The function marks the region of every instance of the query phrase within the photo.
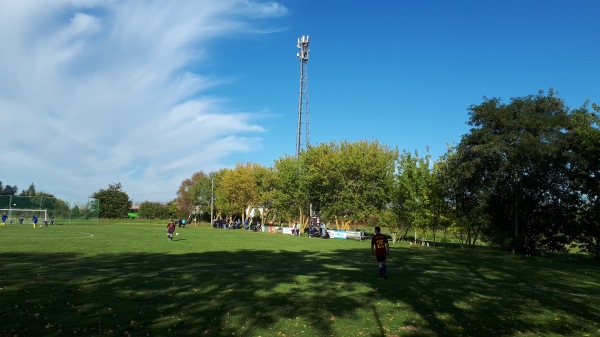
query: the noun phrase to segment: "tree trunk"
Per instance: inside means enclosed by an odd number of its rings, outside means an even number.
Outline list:
[[[306,220],[301,206],[298,206],[299,210],[299,217],[300,233],[303,233],[305,229],[308,224],[308,218],[306,218]]]

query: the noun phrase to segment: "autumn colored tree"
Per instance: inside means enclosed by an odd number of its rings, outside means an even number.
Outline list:
[[[226,217],[232,218],[237,215],[241,215],[244,219],[246,208],[253,207],[258,203],[258,194],[257,187],[252,165],[248,164],[244,165],[239,163],[232,169],[223,169],[220,175],[219,183],[215,190],[216,198],[215,203],[219,210]]]

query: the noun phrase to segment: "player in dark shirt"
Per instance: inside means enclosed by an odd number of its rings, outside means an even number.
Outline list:
[[[172,220],[168,223],[167,228],[167,232],[168,240],[171,241],[173,240],[173,234],[175,230],[176,226],[173,220]]]
[[[385,235],[381,234],[381,230],[378,225],[375,229],[375,234],[372,238],[371,243],[371,254],[376,256],[376,259],[378,263],[380,276],[382,278],[387,278],[387,272],[386,257],[389,256],[389,246],[387,238]]]

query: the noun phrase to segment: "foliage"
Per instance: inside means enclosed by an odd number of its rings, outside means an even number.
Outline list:
[[[577,210],[577,218],[575,230],[576,239],[583,250],[600,259],[600,114],[600,110],[594,103],[592,111],[588,111],[586,104],[573,112],[573,127],[570,132],[571,159],[569,163],[570,169],[570,177],[578,193],[580,204]]]
[[[190,179],[185,179],[182,183],[177,193],[178,197],[175,201],[179,211],[187,217],[193,214],[209,213],[211,204],[212,192],[212,182],[213,177],[201,171],[194,173]]]
[[[170,217],[170,213],[169,208],[165,205],[161,203],[155,202],[143,201],[139,206],[139,210],[138,215],[140,218],[151,219],[165,219]]]
[[[394,164],[398,152],[376,142],[359,141],[354,143],[344,141],[339,143],[320,144],[305,151],[301,154],[302,160],[301,172],[305,176],[308,195],[314,210],[324,218],[335,222],[338,228],[348,229],[351,223],[366,223],[370,217],[380,214],[389,201],[393,178]]]
[[[266,223],[266,220],[272,212],[274,204],[273,202],[275,195],[276,181],[274,168],[267,168],[260,165],[256,165],[252,168],[256,189],[256,200],[253,206],[258,207],[262,209],[261,216],[261,223]]]
[[[498,98],[484,98],[482,103],[468,107],[470,131],[461,137],[461,142],[436,161],[405,151],[399,156],[397,151],[375,141],[341,142],[324,143],[309,147],[297,157],[287,156],[275,160],[273,167],[265,167],[258,164],[240,164],[211,173],[197,172],[180,184],[176,199],[166,205],[147,202],[140,216],[151,218],[200,216],[208,219],[208,212],[223,218],[245,218],[248,208],[261,208],[262,220],[298,221],[305,226],[312,211],[340,229],[380,225],[403,237],[414,228],[424,236],[441,232],[454,235],[463,246],[473,246],[480,242],[530,253],[539,250],[558,252],[574,248],[600,258],[600,108],[594,103],[589,110],[587,101],[582,107],[571,111],[552,89],[546,93],[513,98],[507,103]],[[126,215],[131,203],[119,184],[93,194],[101,201],[100,216],[114,218]],[[39,204],[41,199],[33,183],[20,194],[32,197],[26,203]],[[17,194],[17,186],[3,185],[0,181],[0,193],[11,197]],[[67,204],[54,207],[69,208]]]
[[[0,180],[0,195],[16,195],[18,190],[18,189],[16,185],[13,186],[9,185],[3,186],[2,182]]]
[[[461,245],[474,246],[479,238],[483,227],[488,225],[489,221],[485,213],[486,205],[486,200],[485,196],[486,190],[481,188],[487,186],[482,180],[482,177],[473,173],[473,169],[454,148],[450,148],[438,164],[438,170],[436,173],[436,178],[437,186],[445,203],[446,211],[445,215],[449,220],[447,228],[450,234],[454,235],[459,241]]]
[[[430,169],[429,154],[421,158],[415,150],[414,155],[405,150],[399,157],[396,170],[396,175],[394,180],[392,198],[389,207],[391,211],[396,215],[397,222],[388,225],[395,231],[403,231],[405,236],[410,229],[419,229],[422,231],[426,231],[432,219],[429,208],[430,187],[430,183],[432,176]]]
[[[99,217],[102,218],[112,219],[125,217],[131,208],[132,202],[124,191],[123,192],[121,183],[116,184],[109,184],[108,189],[102,189],[94,193],[91,197],[99,200],[100,208],[99,213]]]
[[[502,245],[507,243],[514,248],[532,249],[541,246],[554,250],[561,250],[569,240],[565,221],[572,208],[568,182],[564,179],[567,168],[564,153],[564,130],[569,128],[568,107],[551,91],[547,94],[540,92],[536,95],[513,98],[509,104],[502,103],[499,98],[485,99],[483,103],[469,107],[470,119],[468,123],[472,128],[468,134],[464,135],[446,167],[448,171],[445,177],[450,178],[450,195],[458,213],[468,223],[480,223],[486,239],[493,244]]]
[[[20,196],[36,196],[36,192],[35,187],[33,183],[31,183],[31,184],[27,190],[23,190],[20,194]]]
[[[234,169],[224,169],[219,179],[219,183],[215,190],[217,207],[224,217],[233,218],[238,215],[241,215],[243,221],[245,218],[245,212],[249,207],[253,207],[257,204],[258,200],[256,181],[253,173],[253,169],[259,167],[258,163],[254,165],[249,164],[245,165],[238,163]]]
[[[297,218],[301,225],[306,225],[309,211],[309,200],[303,175],[301,175],[300,167],[301,163],[297,157],[287,156],[276,160],[274,164],[274,178],[275,188],[273,192],[273,206],[279,217],[286,219],[290,223]]]

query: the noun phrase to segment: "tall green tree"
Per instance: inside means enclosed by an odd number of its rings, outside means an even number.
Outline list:
[[[98,217],[112,219],[125,217],[131,208],[132,202],[129,198],[127,193],[123,192],[121,182],[116,184],[109,184],[108,189],[102,189],[92,194],[92,198],[99,200],[100,208]]]
[[[166,219],[170,217],[170,212],[167,206],[163,204],[158,202],[154,202],[144,201],[139,206],[139,211],[138,213],[139,217],[147,219]]]
[[[310,202],[306,187],[305,175],[301,173],[300,166],[302,162],[298,157],[292,156],[286,156],[276,160],[274,164],[275,176],[275,189],[273,192],[273,204],[278,216],[286,220],[290,223],[295,220],[299,222],[303,229],[308,223],[308,219],[310,207]]]
[[[212,176],[201,171],[194,173],[190,179],[185,179],[179,188],[177,193],[177,197],[175,201],[180,212],[187,217],[193,214],[195,215],[199,214],[210,213],[211,200],[212,196]]]
[[[580,108],[575,110],[572,115],[573,127],[569,133],[571,161],[569,163],[571,179],[580,201],[577,216],[576,240],[584,251],[592,255],[597,259],[600,259],[600,108],[593,103],[591,112],[586,103]]]
[[[254,206],[262,209],[261,216],[261,223],[267,223],[267,219],[275,212],[274,206],[275,206],[274,202],[276,185],[275,170],[272,168],[265,167],[260,165],[254,165],[252,168],[252,172],[254,177],[256,189],[256,201]]]
[[[394,232],[402,231],[401,235],[406,236],[407,232],[412,229],[425,232],[433,219],[430,206],[430,190],[432,178],[430,163],[430,156],[420,157],[417,151],[413,154],[404,150],[397,161],[396,174],[390,207],[394,213],[398,222],[389,225]]]
[[[469,107],[470,117],[468,124],[472,127],[469,133],[463,136],[452,161],[455,166],[452,171],[459,174],[455,180],[455,188],[460,189],[458,183],[464,186],[463,196],[478,213],[470,215],[490,224],[484,228],[486,237],[491,243],[507,244],[513,248],[539,246],[541,239],[554,239],[543,243],[548,249],[561,250],[569,239],[563,235],[566,231],[562,228],[565,218],[563,192],[569,188],[564,183],[566,160],[564,153],[564,130],[569,127],[569,110],[561,99],[551,90],[546,94],[541,91],[536,95],[513,98],[507,105],[497,98],[489,99],[485,98],[483,103]]]
[[[337,144],[332,142],[328,144],[324,143],[310,148],[302,154],[302,161],[301,170],[306,176],[308,194],[314,209],[326,219],[333,220],[337,228],[344,229],[350,229],[351,224],[363,224],[368,222],[371,218],[380,216],[385,206],[389,203],[393,180],[394,164],[398,155],[396,150],[380,144],[376,141],[371,142],[365,141],[350,142],[344,141]]]
[[[27,196],[31,197],[36,196],[36,190],[34,184],[35,183],[31,183],[27,190],[23,190],[20,195],[21,196]]]
[[[441,193],[447,208],[446,216],[449,220],[448,231],[458,239],[461,245],[474,246],[480,237],[483,229],[489,225],[489,218],[487,214],[488,196],[490,192],[486,176],[475,173],[476,166],[470,160],[470,154],[464,152],[463,148],[450,148],[438,163],[438,170],[436,174],[437,187]]]
[[[12,185],[14,186],[8,185],[3,186],[1,180],[0,182],[0,195],[16,195],[18,191],[18,189],[17,185]]]

